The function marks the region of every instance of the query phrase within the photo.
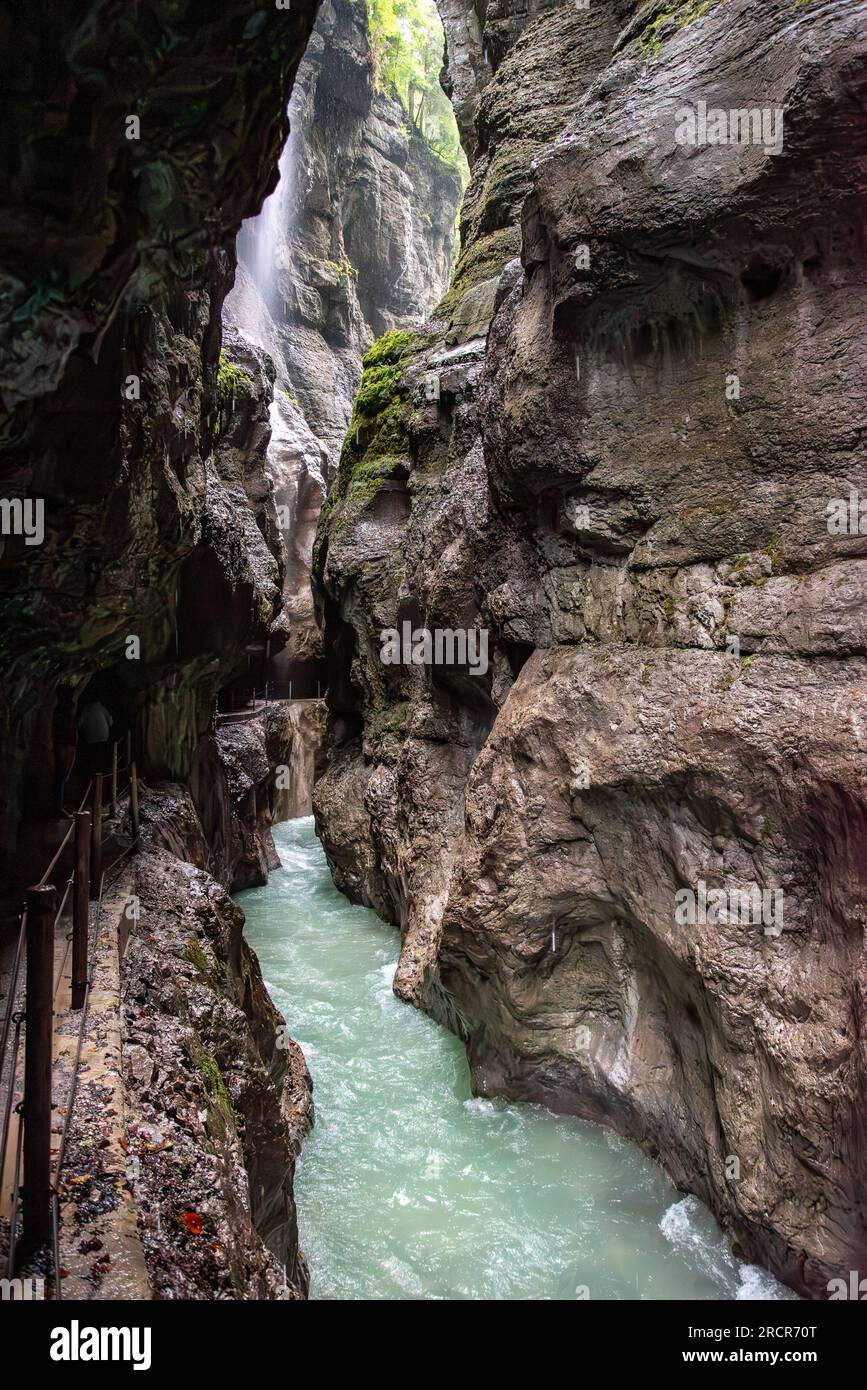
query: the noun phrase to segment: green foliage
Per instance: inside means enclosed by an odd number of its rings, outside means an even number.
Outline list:
[[[439,158],[460,170],[466,179],[466,164],[451,104],[440,86],[439,76],[443,65],[444,43],[442,27],[433,0],[365,0],[376,88],[399,100],[407,113],[410,134],[419,133]]]
[[[348,259],[341,261],[312,257],[312,261],[332,272],[340,279],[353,280],[358,281],[358,271]]]
[[[385,364],[399,364],[416,343],[417,335],[413,329],[392,330],[384,334],[374,342],[364,355],[363,364],[364,370]]]
[[[385,334],[368,350],[363,360],[363,375],[354,403],[353,415],[356,428],[362,419],[368,421],[391,410],[395,404],[403,369],[402,364],[404,357],[412,348],[416,336],[412,330],[394,330]]]
[[[384,364],[366,370],[355,400],[355,409],[360,416],[371,418],[377,416],[388,406],[400,379],[399,370],[395,367]]]

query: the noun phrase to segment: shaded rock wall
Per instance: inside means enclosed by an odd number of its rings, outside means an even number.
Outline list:
[[[284,762],[285,771],[275,782],[272,814],[274,823],[312,814],[313,789],[316,778],[322,772],[327,711],[324,700],[311,700],[284,703],[282,717],[276,716],[277,729],[288,744],[288,756]],[[282,727],[283,719],[290,727],[284,736]]]
[[[276,321],[292,390],[308,425],[324,446],[331,472],[335,468],[359,378],[362,353],[382,331],[411,324],[431,310],[447,285],[452,265],[455,214],[461,190],[459,172],[436,157],[421,135],[407,131],[407,116],[399,102],[376,90],[365,8],[345,0],[325,0],[300,71],[291,106],[292,132],[283,165],[285,186],[279,194],[278,245],[271,249],[276,261],[276,282],[268,305]]]
[[[211,803],[229,812],[224,863],[214,862],[214,836],[209,837],[212,871],[234,891],[267,882],[268,872],[279,864],[271,833],[273,824],[311,813],[314,775],[320,758],[325,724],[325,706],[322,700],[276,702],[251,719],[221,725],[214,738],[218,775],[211,787]],[[203,791],[201,785],[195,788],[197,796]]]
[[[234,239],[243,217],[254,214],[268,189],[285,132],[284,103],[316,13],[313,2],[273,13],[231,2],[215,13],[190,4],[132,14],[122,5],[58,14],[49,6],[7,14],[3,49],[6,145],[0,174],[5,215],[0,233],[4,325],[0,339],[2,490],[7,499],[26,498],[44,507],[44,539],[31,547],[20,534],[4,535],[0,558],[5,764],[0,842],[7,853],[17,844],[25,775],[29,807],[38,814],[46,806],[50,769],[45,753],[55,685],[109,669],[124,688],[143,771],[189,777],[219,687],[242,661],[246,645],[267,632],[280,603],[280,550],[275,516],[255,449],[248,459],[257,496],[251,498],[236,459],[225,477],[217,445],[230,413],[218,380],[221,306],[232,279]]]
[[[828,502],[867,489],[856,401],[863,394],[864,256],[864,42],[859,7],[726,0],[695,19],[688,6],[488,7],[481,38],[494,78],[463,88],[475,131],[461,261],[435,321],[371,359],[355,409],[359,426],[318,533],[315,578],[329,662],[330,758],[315,795],[317,822],[338,885],[400,926],[404,944],[395,989],[450,1024],[466,1041],[476,1088],[599,1119],[634,1137],[709,1204],[738,1248],[808,1296],[827,1297],[828,1279],[867,1265],[864,1015],[865,784],[861,751],[864,660],[862,536],[828,531]],[[784,147],[678,144],[677,112],[702,100],[722,108],[783,107]],[[432,629],[484,628],[489,665],[382,665],[380,632],[405,621]],[[784,893],[783,931],[730,914],[691,924],[676,917],[676,894],[699,886]],[[472,19],[442,5],[447,33]]]
[[[242,916],[225,891],[245,863],[261,861],[266,825],[247,843],[243,788],[235,805],[212,733],[217,695],[265,649],[281,607],[285,561],[271,478],[265,467],[275,369],[264,353],[236,337],[222,346],[222,304],[234,278],[236,234],[275,183],[288,95],[318,9],[314,0],[279,9],[233,0],[216,8],[179,4],[2,7],[3,146],[0,155],[0,302],[0,494],[7,500],[0,556],[2,691],[0,842],[6,890],[31,819],[47,816],[51,774],[51,717],[57,684],[69,680],[80,694],[94,674],[110,683],[118,720],[131,728],[133,752],[150,793],[142,807],[147,852],[135,864],[143,913],[125,960],[127,1078],[136,1130],[165,1132],[173,1147],[145,1139],[140,1215],[147,1228],[151,1279],[159,1296],[277,1297],[285,1266],[292,1297],[305,1292],[291,1192],[293,1160],[308,1101],[304,1063],[277,1046],[281,1027],[241,934]],[[41,533],[33,544],[5,518],[22,499],[39,508]],[[206,1239],[179,1225],[180,1207],[204,1214]]]

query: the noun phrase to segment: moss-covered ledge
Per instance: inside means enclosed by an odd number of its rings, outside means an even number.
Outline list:
[[[369,348],[363,359],[363,374],[353,405],[352,415],[344,441],[334,485],[321,511],[316,544],[317,552],[333,518],[335,532],[339,533],[348,517],[363,511],[387,479],[394,476],[397,468],[407,468],[411,460],[410,419],[411,407],[406,376],[407,369],[425,342],[415,330],[392,330],[381,337]]]

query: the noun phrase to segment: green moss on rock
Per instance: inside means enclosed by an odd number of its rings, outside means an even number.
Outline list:
[[[520,254],[521,232],[519,226],[510,226],[496,231],[487,236],[471,242],[460,256],[450,288],[433,313],[434,318],[451,320],[459,304],[469,290],[499,274],[508,261]]]
[[[203,950],[198,940],[192,939],[184,950],[184,958],[209,982],[211,978],[211,971]]]
[[[225,351],[221,350],[219,360],[217,376],[218,395],[225,399],[233,399],[238,396],[248,395],[252,392],[254,383],[251,377],[229,359]]]
[[[393,330],[386,333],[373,343],[364,355],[363,366],[365,370],[385,364],[397,365],[417,345],[418,336],[414,330]]]
[[[227,419],[231,416],[236,400],[251,396],[255,388],[253,379],[239,367],[230,360],[225,351],[221,349],[217,372],[217,415],[215,434],[217,438],[223,433]]]
[[[404,381],[407,366],[419,344],[418,335],[411,330],[394,330],[385,334],[373,344],[364,357],[362,379],[354,401],[352,415],[343,446],[335,484],[322,510],[324,520],[337,510],[348,508],[353,514],[364,509],[380,489],[382,482],[392,474],[396,464],[408,456],[410,445],[408,423],[409,406]],[[346,519],[346,510],[337,519],[336,531],[338,535]]]
[[[644,52],[655,56],[660,52],[665,39],[707,13],[716,4],[723,0],[678,0],[657,0],[648,7],[647,22],[643,28],[639,40],[640,46]]]
[[[190,1055],[192,1064],[201,1077],[208,1102],[206,1125],[209,1135],[216,1140],[223,1139],[227,1133],[234,1133],[236,1125],[235,1114],[217,1059],[195,1038],[190,1044]]]

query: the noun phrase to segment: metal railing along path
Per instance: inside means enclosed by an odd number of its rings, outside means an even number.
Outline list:
[[[8,1276],[13,1277],[18,1259],[31,1258],[40,1248],[52,1249],[54,1297],[62,1299],[59,1256],[59,1186],[75,1102],[106,883],[115,883],[127,856],[137,848],[139,839],[138,785],[135,761],[119,768],[116,743],[113,750],[109,805],[111,814],[117,813],[119,772],[129,770],[131,842],[104,872],[102,866],[103,774],[94,774],[67,831],[38,882],[29,890],[20,920],[0,1038],[0,1081],[6,1079],[0,1142],[0,1178],[5,1173],[13,1111],[19,1115],[12,1179],[8,1262]],[[54,1005],[72,946],[71,1008],[80,1010],[76,1052],[71,1073],[64,1123],[52,1174],[51,1137]],[[58,908],[57,891],[49,880],[74,836],[74,864]],[[71,894],[72,924],[59,969],[55,971],[56,933]],[[14,1105],[22,1040],[24,1065],[24,1100]],[[97,899],[92,922],[88,900]],[[19,1237],[19,1217],[23,1208],[23,1221]]]

